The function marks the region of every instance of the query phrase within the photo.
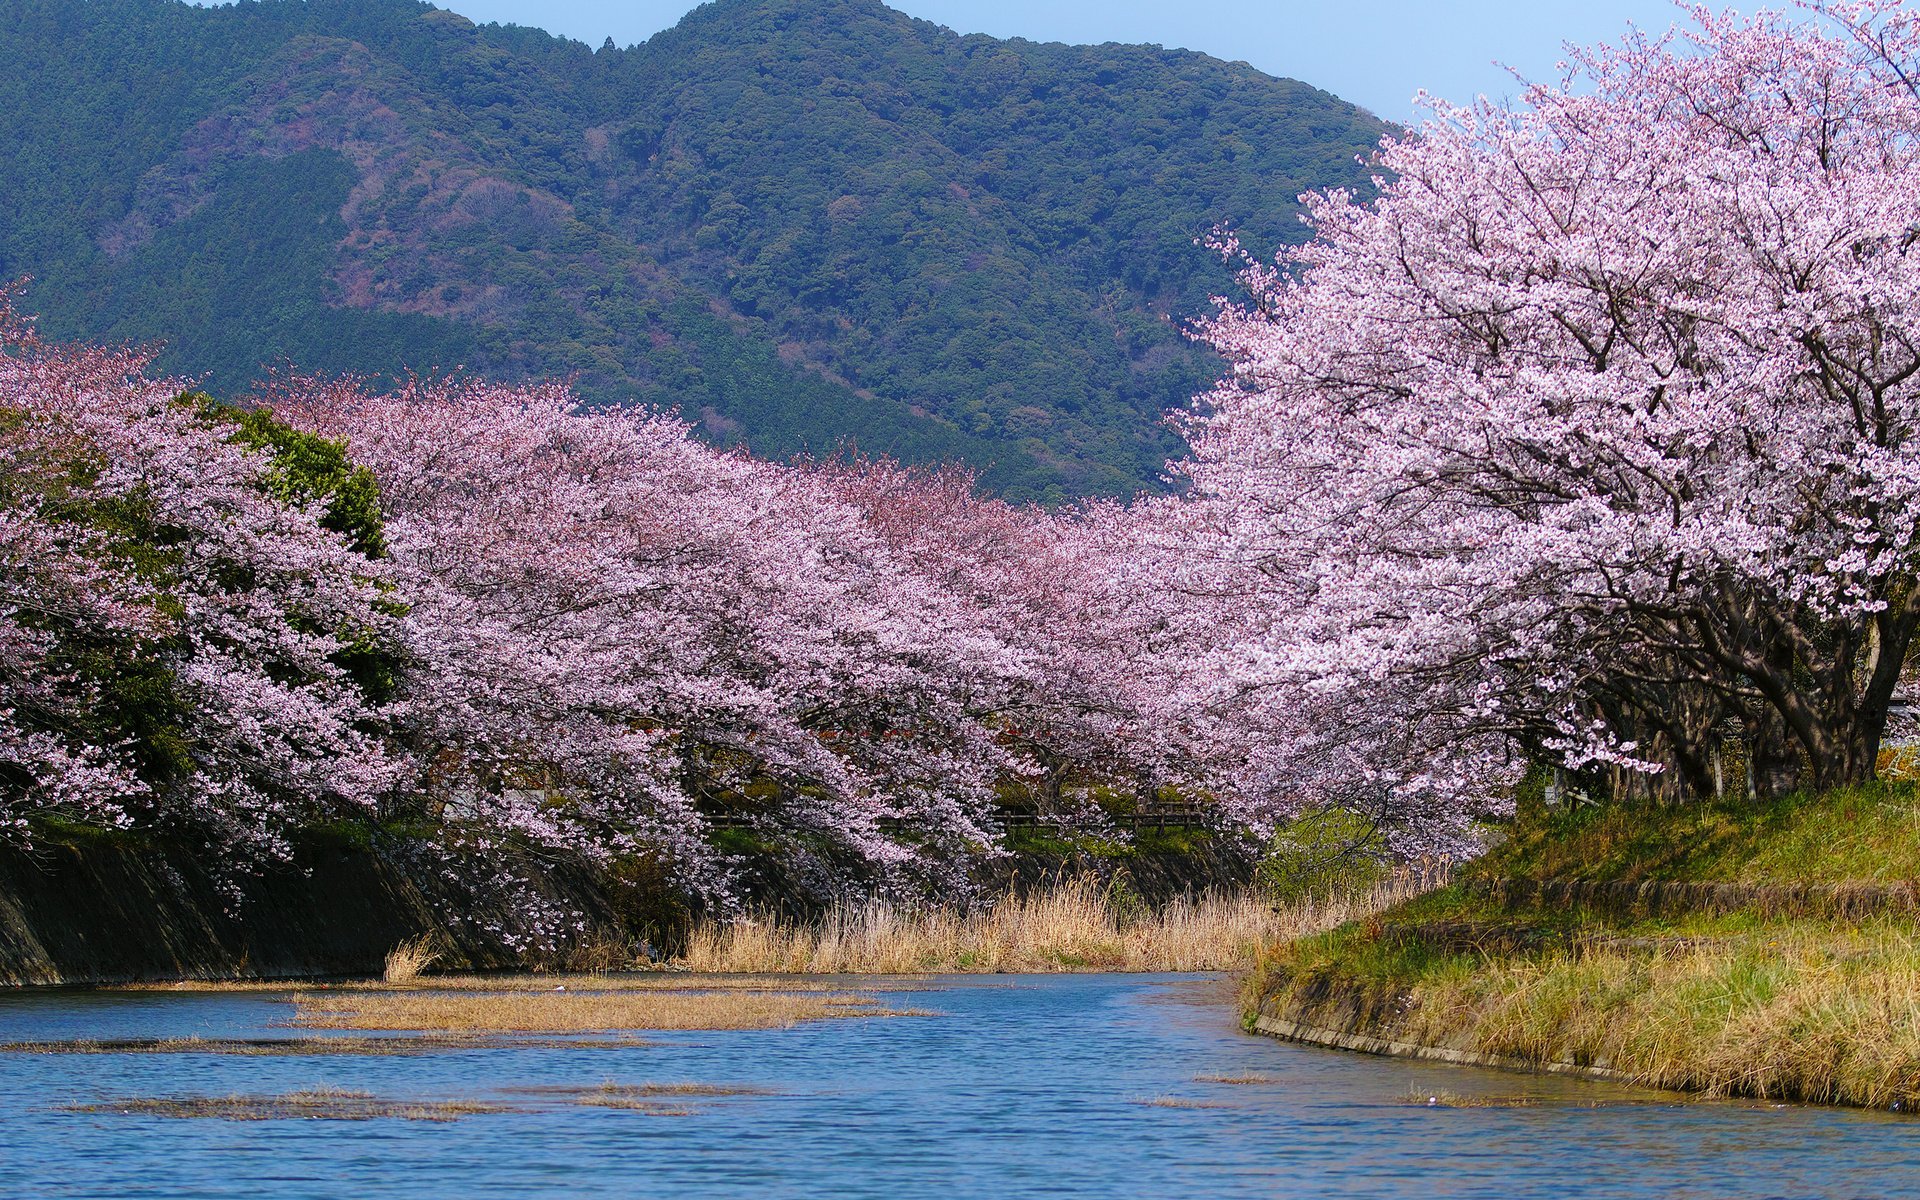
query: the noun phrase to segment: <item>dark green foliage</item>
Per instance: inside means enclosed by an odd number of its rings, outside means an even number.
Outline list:
[[[240,393],[266,369],[294,365],[305,371],[362,373],[379,377],[473,360],[482,338],[454,323],[415,315],[371,311],[328,304],[320,274],[346,230],[338,214],[354,180],[353,168],[336,153],[311,149],[284,159],[247,159],[233,166],[207,205],[120,260],[93,261],[78,270],[64,260],[42,267],[32,297],[50,331],[67,336],[163,345],[157,369],[205,377],[205,383],[228,395]]]
[[[70,531],[75,544],[88,546],[92,559],[118,567],[164,620],[144,634],[104,626],[76,616],[64,605],[24,605],[14,619],[48,640],[41,672],[48,689],[23,689],[13,716],[24,728],[59,734],[73,743],[116,748],[140,779],[159,790],[193,773],[192,744],[187,728],[188,713],[171,660],[184,643],[167,628],[182,612],[178,598],[169,591],[179,563],[181,532],[158,518],[149,499],[138,491],[102,497],[87,490],[101,466],[92,455],[78,451],[16,461],[0,478],[9,500]],[[29,780],[6,778],[5,786],[24,786]]]
[[[380,373],[461,365],[501,378],[572,375],[587,400],[676,406],[713,438],[774,457],[846,444],[915,461],[967,458],[994,488],[1017,498],[1054,499],[1151,487],[1176,442],[1159,418],[1210,381],[1218,365],[1180,334],[1231,278],[1194,240],[1226,221],[1257,251],[1300,236],[1294,196],[1315,186],[1365,186],[1356,161],[1383,131],[1373,118],[1316,89],[1199,55],[1150,47],[1071,47],[958,36],[864,0],[719,0],[642,46],[599,52],[531,30],[472,24],[410,0],[268,0],[202,8],[166,0],[0,0],[0,41],[11,53],[0,87],[0,277],[35,274],[30,300],[57,335],[169,341],[162,363],[229,395],[283,359],[311,370]]]
[[[185,398],[213,420],[235,427],[229,441],[272,457],[260,478],[260,487],[283,504],[300,507],[324,503],[319,525],[346,538],[352,547],[370,558],[384,557],[386,550],[378,484],[371,471],[350,461],[345,443],[295,429],[275,419],[269,409],[241,409],[221,404],[202,394]],[[367,633],[346,633],[347,648],[333,658],[376,703],[391,699],[398,691],[403,665],[398,655]]]
[[[211,419],[234,427],[230,442],[272,456],[260,482],[266,492],[284,504],[299,506],[325,501],[320,526],[346,537],[354,548],[371,559],[385,556],[385,543],[378,484],[371,471],[350,461],[345,443],[295,429],[275,419],[270,409],[242,409],[223,405],[202,394],[186,398]]]

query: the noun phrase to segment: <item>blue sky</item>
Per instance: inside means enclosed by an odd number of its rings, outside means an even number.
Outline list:
[[[1081,43],[1149,42],[1194,49],[1321,86],[1395,121],[1413,116],[1409,101],[1420,87],[1452,100],[1515,92],[1511,77],[1493,64],[1497,60],[1538,78],[1553,78],[1563,42],[1614,40],[1630,22],[1662,31],[1683,16],[1668,0],[1420,0],[1351,0],[1311,3],[1265,0],[1216,7],[1190,0],[889,0],[893,7],[966,33]],[[693,6],[688,0],[434,0],[482,23],[492,20],[531,25],[598,46],[609,35],[621,46],[637,42],[674,23]]]

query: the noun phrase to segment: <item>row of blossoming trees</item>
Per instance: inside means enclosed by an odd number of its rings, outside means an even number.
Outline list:
[[[743,824],[820,887],[950,885],[1001,839],[1000,801],[1013,791],[1046,797],[1065,778],[1123,786],[1153,775],[1165,741],[1141,720],[1132,651],[1150,644],[1168,595],[1123,548],[1139,518],[1114,507],[1069,520],[976,497],[966,475],[845,462],[780,466],[705,448],[679,420],[648,412],[580,412],[566,389],[441,380],[378,393],[348,381],[283,378],[243,413],[148,377],[137,353],[45,345],[13,314],[0,317],[5,635],[0,641],[0,813],[19,836],[52,819],[134,826],[206,838],[232,851],[282,855],[299,826],[340,819],[426,822],[447,838],[655,858],[690,890],[724,894],[734,865],[716,848],[715,823]]]
[[[1184,421],[1192,446],[1179,495],[1052,514],[976,497],[966,475],[845,462],[774,465],[703,448],[676,418],[641,411],[580,412],[566,389],[436,379],[381,393],[353,382],[282,378],[246,413],[194,399],[131,353],[46,346],[11,312],[0,319],[0,601],[0,817],[21,835],[52,819],[139,825],[275,854],[299,825],[342,817],[412,820],[456,837],[653,858],[691,890],[724,895],[733,871],[713,823],[743,822],[825,888],[951,886],[1002,839],[999,802],[1016,791],[1062,806],[1061,780],[1204,797],[1243,826],[1332,805],[1377,818],[1405,853],[1469,849],[1474,819],[1501,810],[1529,765],[1633,779],[1670,797],[1724,791],[1731,745],[1761,792],[1871,778],[1917,622],[1915,405],[1920,402],[1920,27],[1897,3],[1870,0],[1748,20],[1697,11],[1692,33],[1584,53],[1562,86],[1531,88],[1523,110],[1447,109],[1381,150],[1377,197],[1315,197],[1313,243],[1282,267],[1243,263],[1247,294],[1202,327],[1233,371]]]

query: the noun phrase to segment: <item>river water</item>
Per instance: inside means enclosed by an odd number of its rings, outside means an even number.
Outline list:
[[[0,1053],[0,1197],[287,1197],[687,1197],[1412,1197],[1920,1197],[1920,1122],[1886,1115],[1795,1106],[1692,1102],[1617,1087],[1392,1060],[1293,1046],[1239,1032],[1226,985],[1193,977],[1089,976],[933,978],[885,997],[938,1015],[833,1021],[774,1031],[651,1034],[643,1047],[466,1049],[399,1057]],[[48,991],[0,995],[0,1043],[82,1038],[287,1036],[284,995]],[[395,1119],[241,1121],[62,1111],[63,1106],[129,1097],[271,1095],[318,1087],[351,1089],[397,1099],[499,1101],[517,1109],[440,1123]],[[675,1116],[527,1100],[571,1087],[689,1082],[756,1087],[765,1094],[695,1097]],[[1493,1106],[1428,1106],[1426,1097],[1494,1099]],[[1203,1082],[1207,1075],[1262,1079],[1259,1083]]]

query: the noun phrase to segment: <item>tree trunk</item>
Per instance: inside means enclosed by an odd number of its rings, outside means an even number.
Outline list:
[[[1755,799],[1768,800],[1790,794],[1801,786],[1804,764],[1801,749],[1783,717],[1776,711],[1769,709],[1749,717],[1748,726],[1751,732],[1749,753],[1750,769]]]

